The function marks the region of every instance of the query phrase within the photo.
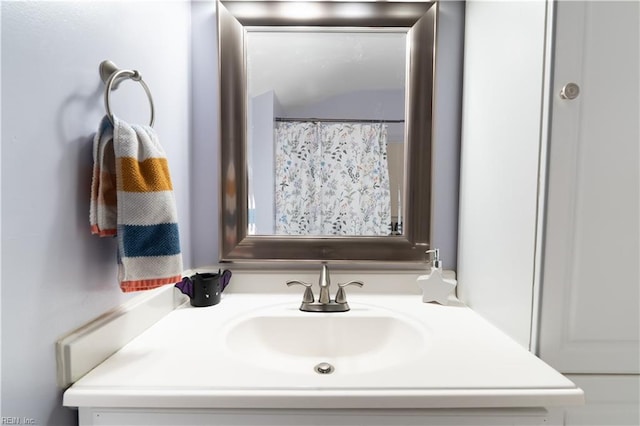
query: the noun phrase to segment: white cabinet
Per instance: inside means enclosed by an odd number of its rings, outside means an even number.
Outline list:
[[[640,2],[560,2],[557,6],[549,154],[539,339],[539,356],[563,373],[578,373],[569,377],[585,391],[586,406],[553,413],[552,425],[640,425],[640,271],[639,267],[640,213],[640,106]],[[580,87],[580,94],[574,99],[563,99],[560,95],[563,86],[571,81]]]
[[[424,410],[338,410],[334,409],[318,410],[264,410],[248,409],[240,410],[220,409],[216,410],[194,409],[129,409],[89,408],[80,408],[79,419],[80,426],[132,426],[136,425],[199,426],[213,425],[224,426],[399,426],[507,426],[548,425],[549,417],[545,409],[464,409],[450,410],[446,409]]]
[[[640,375],[568,375],[567,377],[585,391],[586,401],[585,406],[562,409],[550,409],[548,426],[559,426],[563,425],[578,426],[607,426],[622,425],[637,426],[640,422],[638,402],[640,398]]]

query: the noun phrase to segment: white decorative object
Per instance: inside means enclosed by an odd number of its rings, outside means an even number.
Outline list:
[[[441,262],[439,256],[439,249],[435,249],[426,251],[427,254],[434,253],[434,259],[433,259],[430,273],[426,275],[422,275],[417,278],[417,282],[423,293],[423,302],[436,302],[442,305],[447,305],[449,301],[449,297],[455,289],[457,282],[455,279],[445,278],[443,274]]]

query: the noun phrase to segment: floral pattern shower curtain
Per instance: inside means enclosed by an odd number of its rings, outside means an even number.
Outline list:
[[[386,125],[381,123],[278,122],[276,128],[276,233],[288,235],[388,235],[391,221]]]

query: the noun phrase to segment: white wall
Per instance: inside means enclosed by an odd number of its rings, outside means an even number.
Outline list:
[[[458,295],[473,309],[491,321],[527,348],[530,340],[536,243],[539,159],[541,144],[541,123],[543,99],[543,75],[547,3],[542,0],[528,2],[510,1],[471,1],[466,3],[465,41],[460,190],[460,209],[458,253]]]
[[[189,215],[190,57],[190,4],[178,1],[78,2],[2,2],[2,193],[2,416],[31,417],[40,425],[74,425],[76,412],[61,407],[61,390],[57,389],[54,344],[59,337],[125,300],[118,287],[116,277],[115,241],[90,235],[88,217],[90,180],[92,163],[90,138],[103,114],[103,84],[98,77],[98,65],[104,59],[110,59],[120,66],[138,69],[153,92],[156,109],[156,130],[168,154],[180,218],[182,244],[186,266],[190,266]],[[144,92],[134,83],[124,84],[113,95],[115,112],[124,119],[133,122],[147,121],[148,109]]]

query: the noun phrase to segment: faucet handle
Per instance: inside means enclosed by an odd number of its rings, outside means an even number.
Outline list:
[[[297,285],[301,285],[305,287],[305,290],[303,296],[303,303],[312,303],[314,302],[314,298],[313,294],[312,289],[311,290],[312,284],[310,283],[304,282],[297,280],[286,281],[287,286]]]
[[[348,281],[350,282],[343,283],[339,283],[338,286],[339,288],[336,294],[335,298],[335,302],[338,303],[345,303],[347,302],[346,298],[346,294],[344,290],[344,287],[351,285],[355,285],[359,287],[363,287],[364,283],[360,281]]]

